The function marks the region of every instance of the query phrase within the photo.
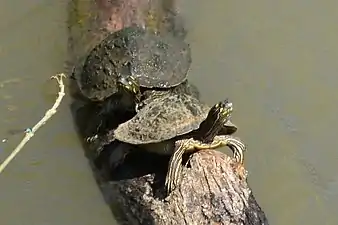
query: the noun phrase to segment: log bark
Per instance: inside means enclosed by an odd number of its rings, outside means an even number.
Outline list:
[[[199,225],[203,224],[242,225],[259,225],[268,224],[265,214],[257,203],[246,181],[240,180],[233,168],[233,159],[223,153],[211,150],[197,152],[189,159],[190,168],[186,167],[183,171],[183,177],[181,185],[165,200],[162,193],[163,187],[162,182],[166,173],[155,173],[129,179],[121,179],[117,181],[110,182],[106,187],[106,191],[110,190],[112,195],[108,202],[118,202],[120,208],[130,221],[131,217],[134,224],[147,224],[166,225],[173,224]]]
[[[182,184],[166,199],[164,193],[164,183],[169,157],[160,156],[143,152],[137,149],[127,156],[124,163],[112,171],[107,162],[108,158],[104,158],[99,163],[94,163],[95,155],[99,148],[104,147],[106,153],[114,150],[114,145],[105,143],[101,138],[97,144],[84,142],[84,148],[93,169],[94,174],[105,198],[115,216],[120,219],[121,224],[145,224],[168,225],[172,224],[187,225],[217,224],[232,225],[268,225],[265,214],[256,201],[252,192],[246,180],[241,180],[238,175],[238,170],[234,170],[234,162],[232,158],[218,151],[208,150],[195,153],[189,158],[187,165],[183,170]],[[105,33],[119,28],[113,20],[117,15],[108,15],[118,11],[114,9],[116,2],[122,2],[118,0],[113,1],[103,0],[72,0],[70,6],[69,32],[70,54],[70,61],[73,65],[79,62],[79,58],[83,57],[91,47],[103,38]],[[89,103],[81,108],[75,105],[81,104],[75,98],[72,109],[75,122],[81,139],[92,135],[96,132],[87,128],[94,128],[98,126],[97,114],[97,106],[93,103]],[[123,23],[123,27],[131,21],[137,21],[142,24],[140,17],[130,13],[127,6],[124,10],[122,15],[133,15],[129,22]],[[133,7],[141,2],[147,2],[148,6],[159,0],[146,1],[142,0],[130,0]],[[120,118],[116,120],[109,118],[111,129],[119,123],[128,118]],[[72,93],[77,92],[76,85],[71,84]],[[99,164],[102,169],[97,169]],[[128,6],[128,0],[124,2]],[[74,9],[77,13],[74,17]]]

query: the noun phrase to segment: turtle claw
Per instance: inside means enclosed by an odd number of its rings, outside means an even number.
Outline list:
[[[56,79],[58,83],[62,83],[62,79],[66,77],[67,76],[63,73],[61,73],[56,75],[55,75],[50,78],[52,79]]]
[[[96,135],[85,138],[86,142],[91,143],[98,139],[98,135],[96,133]]]
[[[246,146],[240,139],[233,137],[231,137],[227,142],[228,147],[233,151],[233,156],[235,160],[235,164],[234,169],[238,175],[241,180],[245,180],[248,174],[248,173],[244,167],[244,153],[246,150]]]
[[[236,162],[242,165],[244,165],[244,153],[246,150],[246,146],[239,138],[231,137],[227,139],[227,145],[233,152],[233,156]]]
[[[248,172],[245,168],[243,164],[239,163],[236,162],[234,166],[233,167],[235,172],[238,176],[240,179],[241,180],[246,180],[247,176],[248,176]]]

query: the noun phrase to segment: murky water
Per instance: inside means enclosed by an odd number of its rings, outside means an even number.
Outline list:
[[[114,224],[114,220],[109,208],[105,205],[104,200],[95,182],[74,128],[69,107],[70,101],[67,97],[62,103],[59,112],[44,126],[33,137],[18,156],[0,176],[0,224],[7,225],[61,225],[73,225]],[[53,104],[58,88],[54,80],[50,81],[49,77],[62,70],[67,51],[67,28],[66,24],[67,14],[67,1],[39,1],[0,1],[0,8],[0,69],[1,67],[0,82],[13,79],[18,82],[8,82],[0,87],[0,137],[7,137],[7,131],[14,129],[23,129],[33,126]],[[8,142],[0,145],[0,157],[1,161],[11,152],[24,135],[20,134],[15,136],[10,136]]]
[[[253,2],[229,1],[216,0],[211,2],[192,0],[182,3],[182,13],[186,16],[189,30],[188,39],[192,46],[193,64],[190,73],[191,80],[200,88],[203,99],[211,104],[228,96],[237,108],[233,118],[240,127],[239,136],[247,142],[249,148],[246,157],[246,162],[250,175],[249,181],[259,202],[266,212],[271,224],[283,225],[288,224],[338,224],[338,215],[334,212],[338,205],[337,151],[338,141],[335,137],[337,125],[338,97],[335,88],[338,84],[336,73],[338,69],[338,33],[336,26],[338,20],[337,3],[333,1],[288,1],[275,2],[262,0]],[[95,182],[72,123],[69,107],[70,101],[66,98],[59,111],[34,137],[0,177],[0,223],[8,225],[32,224],[36,225],[115,224],[114,219],[105,203]],[[0,1],[0,105],[0,139],[8,137],[7,132],[33,126],[53,103],[57,87],[54,80],[49,82],[48,78],[61,70],[67,53],[66,1],[17,1]],[[4,159],[22,138],[22,134],[9,137],[8,143],[0,143],[0,160]]]

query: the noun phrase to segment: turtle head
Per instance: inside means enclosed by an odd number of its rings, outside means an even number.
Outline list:
[[[200,128],[201,135],[202,139],[202,141],[207,142],[212,142],[215,136],[219,134],[222,129],[226,126],[231,117],[231,115],[233,111],[233,104],[227,99],[225,100],[220,102],[214,105],[209,111],[207,118],[201,123]]]
[[[233,111],[233,104],[227,99],[225,100],[220,102],[213,106],[210,110],[208,115],[212,114],[216,116],[217,116],[218,120],[224,124],[227,120],[229,120]]]
[[[117,83],[118,89],[130,94],[131,95],[132,95],[135,100],[136,103],[138,103],[142,100],[141,99],[140,85],[137,79],[132,76],[119,76],[118,80],[117,78]]]

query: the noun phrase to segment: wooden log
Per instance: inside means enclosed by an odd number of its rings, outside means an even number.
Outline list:
[[[107,202],[118,202],[120,208],[124,214],[136,224],[154,224],[158,225],[181,224],[193,225],[210,224],[222,224],[227,225],[234,224],[257,225],[268,224],[265,214],[257,203],[246,181],[240,180],[233,168],[233,159],[226,155],[220,152],[212,150],[198,152],[192,155],[189,161],[190,167],[184,168],[182,183],[166,200],[164,197],[162,184],[165,174],[162,167],[159,168],[159,172],[131,178],[131,170],[126,168],[122,170],[129,171],[128,176],[131,179],[121,179],[111,182],[106,186],[107,190],[113,190],[110,200]]]
[[[167,170],[169,158],[143,152],[137,149],[127,156],[123,164],[112,171],[108,164],[109,152],[114,150],[114,144],[106,145],[105,141],[99,138],[99,143],[84,143],[88,159],[93,162],[95,154],[103,145],[107,154],[99,164],[92,163],[94,173],[104,196],[116,217],[120,219],[121,224],[149,224],[164,225],[177,224],[182,225],[187,224],[191,225],[198,224],[266,225],[268,222],[264,213],[256,201],[247,181],[239,179],[238,170],[234,170],[234,162],[232,158],[218,151],[210,150],[201,151],[193,154],[188,161],[187,167],[183,168],[183,176],[181,185],[167,198],[164,194],[164,181]],[[89,49],[103,37],[102,33],[94,34],[96,32],[113,28],[99,26],[108,26],[107,21],[99,21],[103,18],[113,18],[117,16],[107,17],[107,12],[117,12],[107,10],[114,5],[106,5],[117,1],[99,0],[72,0],[70,15],[74,14],[74,9],[82,8],[75,17],[70,17],[70,56],[73,63],[87,53]],[[80,110],[73,106],[79,104],[75,98],[72,109],[74,117],[81,139],[91,135],[97,131],[88,130],[88,127],[94,128],[98,126],[96,117],[97,113],[96,107],[93,103],[89,103]],[[113,127],[114,121],[110,118],[109,125]],[[115,126],[124,119],[115,120]],[[147,3],[156,2],[161,0],[152,0]],[[101,164],[102,168],[98,170],[97,166]],[[131,0],[133,5],[137,0]],[[101,119],[105,121],[106,117]]]

